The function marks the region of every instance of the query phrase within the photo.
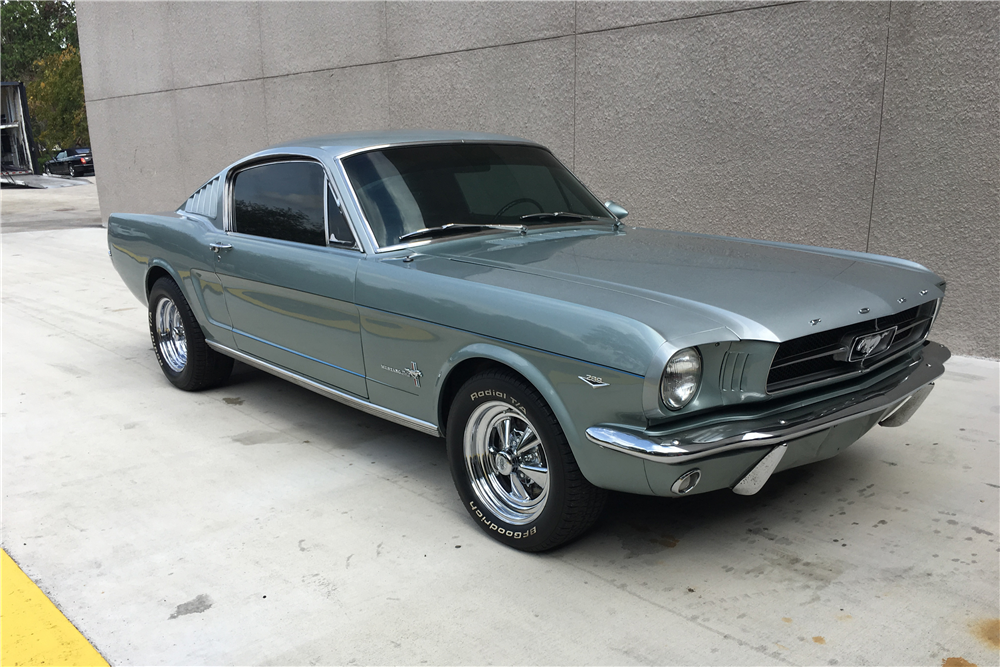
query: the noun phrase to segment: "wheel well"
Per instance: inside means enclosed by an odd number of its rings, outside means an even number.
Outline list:
[[[156,281],[163,277],[166,277],[173,280],[172,276],[163,267],[155,266],[147,273],[145,285],[145,292],[147,299],[152,288]]]
[[[438,411],[439,420],[438,422],[440,430],[443,436],[446,431],[448,418],[454,399],[462,385],[473,376],[490,368],[501,368],[513,372],[529,384],[532,384],[513,368],[498,361],[486,358],[472,358],[463,361],[453,368],[446,379],[441,392]]]

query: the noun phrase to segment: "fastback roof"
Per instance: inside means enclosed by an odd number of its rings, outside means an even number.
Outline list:
[[[459,141],[482,142],[508,142],[533,144],[536,143],[522,138],[505,135],[474,132],[439,130],[389,130],[346,133],[325,135],[291,141],[275,145],[268,148],[310,147],[329,151],[335,155],[387,145],[429,142],[452,142]]]

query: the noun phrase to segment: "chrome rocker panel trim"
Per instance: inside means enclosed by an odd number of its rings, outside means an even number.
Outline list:
[[[607,424],[592,426],[586,430],[587,439],[602,447],[659,463],[682,463],[706,458],[726,451],[780,444],[832,427],[844,422],[882,411],[894,411],[883,420],[885,426],[898,426],[908,419],[930,391],[934,380],[944,373],[944,362],[951,356],[949,350],[938,343],[929,342],[924,345],[922,358],[914,361],[901,375],[894,376],[853,397],[840,397],[759,419],[741,419],[655,435]],[[904,402],[916,404],[907,407]]]
[[[338,390],[252,356],[212,341],[205,341],[209,346],[220,353],[310,390],[346,405],[392,422],[432,436],[442,436],[439,428],[435,425],[374,404],[368,401]]]

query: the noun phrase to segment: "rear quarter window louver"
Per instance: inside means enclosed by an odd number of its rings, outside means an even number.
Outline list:
[[[189,197],[182,208],[186,212],[204,216],[213,219],[217,217],[218,209],[220,179],[218,177],[208,182]]]

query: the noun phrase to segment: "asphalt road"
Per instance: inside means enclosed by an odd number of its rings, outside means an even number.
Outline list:
[[[102,229],[58,229],[3,235],[2,546],[112,664],[706,664],[727,665],[998,664],[996,626],[1000,611],[1000,479],[998,362],[955,357],[919,413],[902,429],[877,428],[836,459],[778,474],[754,497],[719,492],[676,500],[615,495],[599,523],[583,538],[555,552],[531,556],[502,547],[484,535],[461,508],[447,469],[442,441],[390,424],[241,365],[229,385],[201,393],[181,393],[164,380],[151,351],[144,306],[128,293],[110,264]],[[4,228],[11,222],[4,191]]]

